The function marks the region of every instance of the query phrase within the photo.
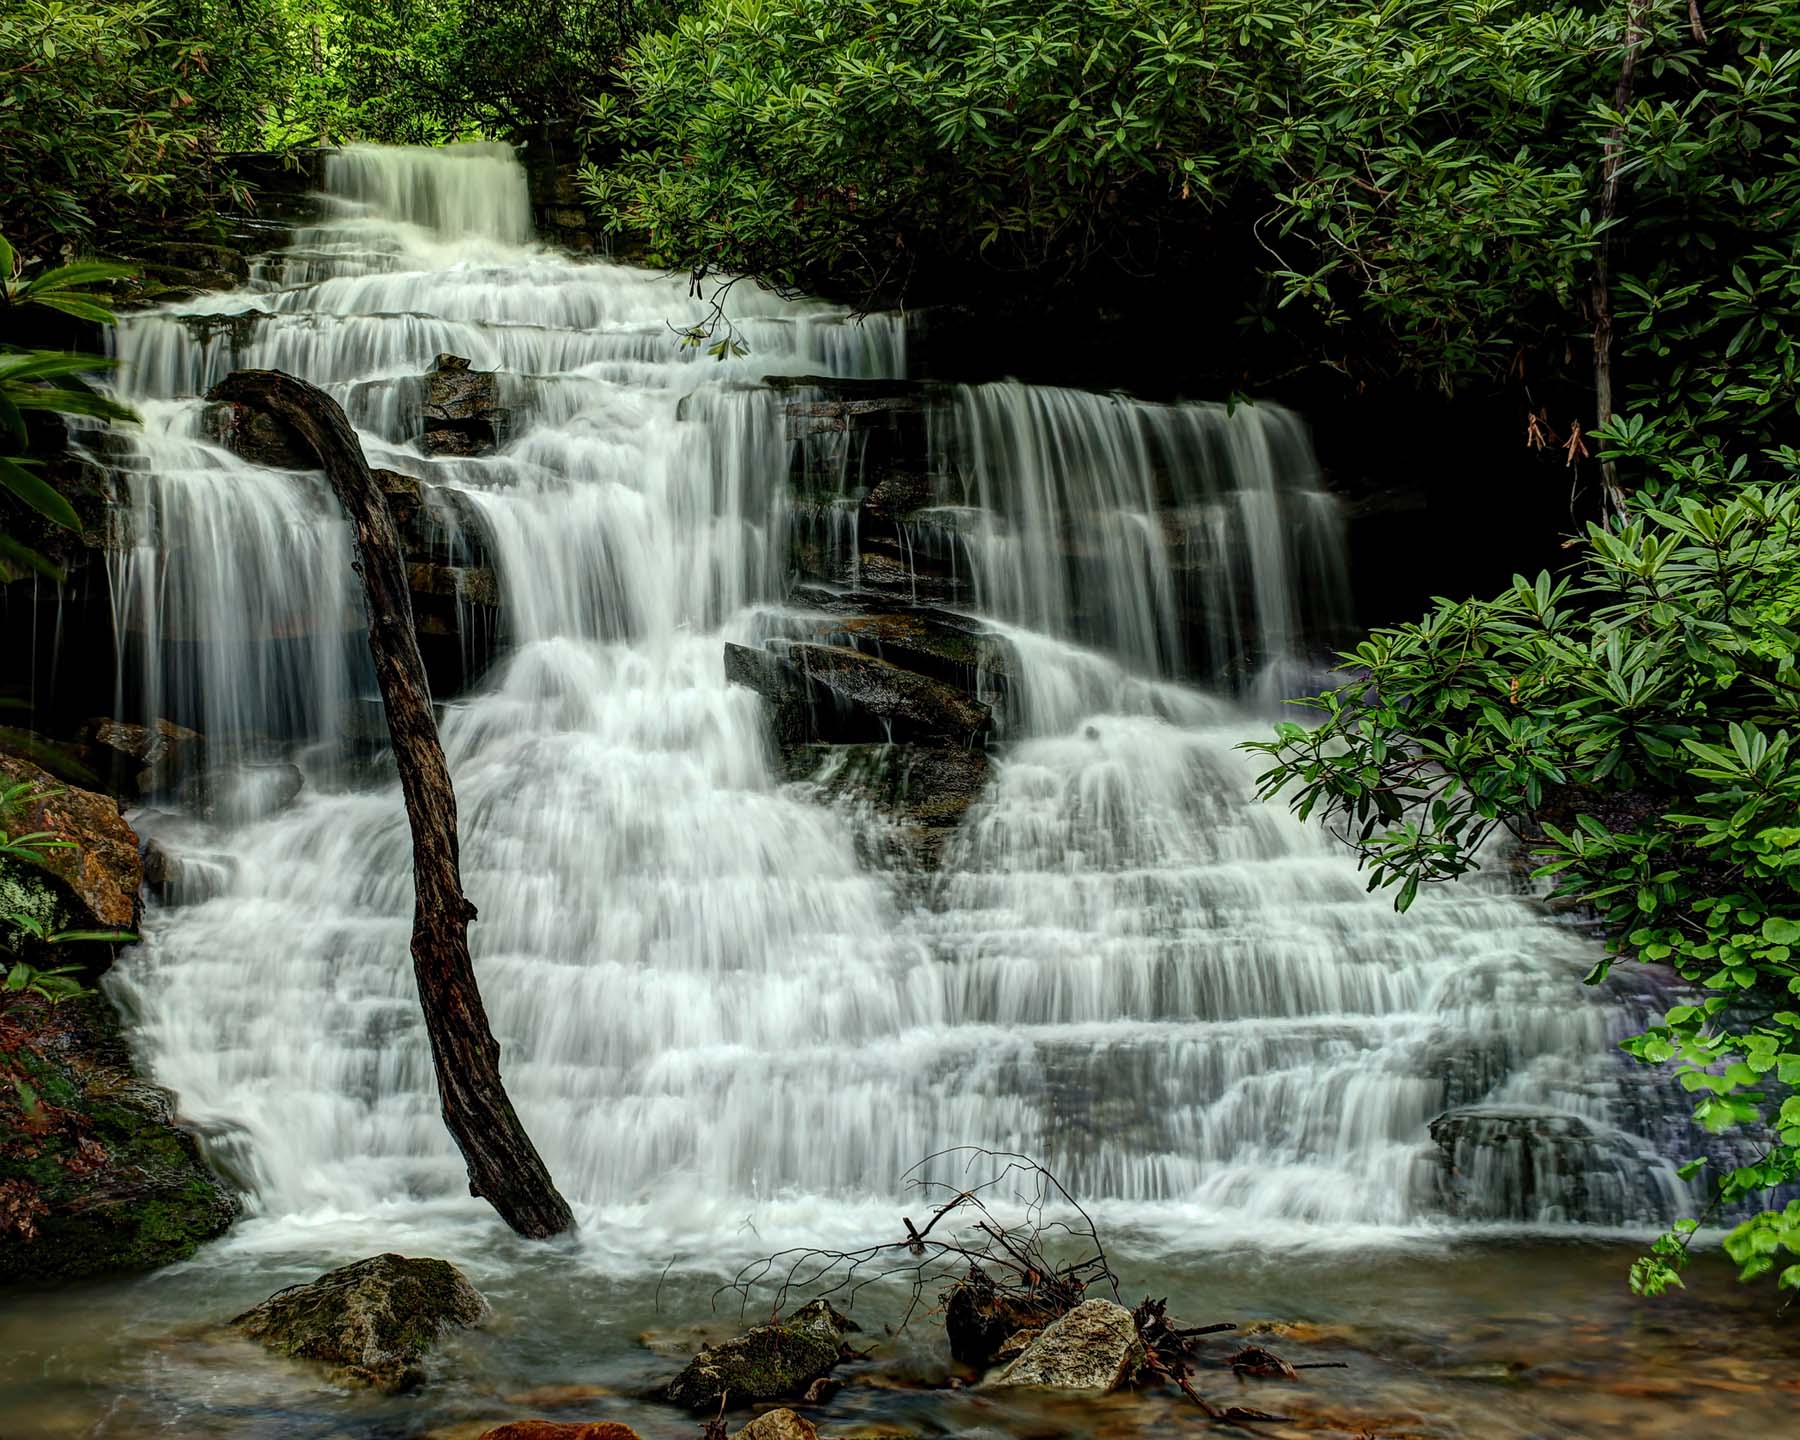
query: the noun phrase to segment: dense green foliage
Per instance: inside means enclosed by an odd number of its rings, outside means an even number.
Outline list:
[[[1297,333],[1315,359],[1377,373],[1409,371],[1442,385],[1563,374],[1593,328],[1587,289],[1602,241],[1600,176],[1628,34],[1623,4],[1413,0],[1349,7],[1322,0],[718,0],[630,52],[623,93],[596,101],[595,132],[625,157],[588,173],[593,196],[619,227],[648,233],[656,259],[675,267],[743,271],[784,287],[825,286],[886,303],[956,272],[970,288],[1022,271],[1036,287],[1113,272],[1154,276],[1162,306],[1184,318],[1208,299],[1185,291],[1190,266],[1239,263],[1240,326]],[[1685,4],[1643,5],[1647,35],[1624,139],[1637,200],[1621,243],[1636,257],[1629,322],[1654,307],[1660,324],[1730,273],[1753,243],[1696,234],[1694,202],[1753,233],[1780,213],[1760,170],[1765,138],[1784,136],[1790,79],[1767,47],[1792,45],[1792,7],[1766,0],[1713,7],[1709,40],[1697,40]],[[1792,283],[1755,259],[1745,283]]]
[[[632,36],[671,17],[678,5],[667,0],[301,0],[22,0],[0,11],[0,193],[7,195],[11,238],[29,255],[106,243],[142,244],[142,229],[204,229],[220,207],[243,210],[254,200],[232,175],[232,153],[361,140],[432,143],[513,132],[569,115],[610,84],[610,64]]]
[[[129,268],[105,261],[81,261],[26,275],[9,243],[0,236],[0,488],[10,499],[56,526],[79,530],[79,520],[65,497],[38,474],[39,459],[27,453],[35,439],[25,417],[30,413],[77,416],[103,420],[129,420],[131,411],[88,384],[88,377],[110,362],[93,355],[27,348],[9,342],[20,313],[33,309],[106,325],[114,317],[105,299],[85,287],[126,278]],[[12,565],[56,576],[55,567],[9,532],[6,515],[0,511],[0,576]],[[0,854],[5,850],[4,834],[0,831]]]
[[[7,221],[12,240],[25,252],[51,256],[57,247],[79,248],[145,219],[185,226],[208,216],[219,199],[232,197],[219,160],[233,121],[250,103],[235,86],[236,71],[220,67],[215,40],[198,40],[206,17],[164,0],[90,0],[78,5],[55,0],[21,0],[0,10],[0,193],[8,197]],[[247,27],[231,39],[246,43],[254,32]]]

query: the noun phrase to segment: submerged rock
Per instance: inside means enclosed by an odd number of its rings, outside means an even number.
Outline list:
[[[985,1382],[989,1386],[1024,1386],[1109,1393],[1130,1383],[1143,1361],[1145,1350],[1129,1311],[1113,1301],[1098,1299],[1085,1301],[1045,1328],[1042,1334],[1000,1374]]]
[[[641,1440],[637,1432],[626,1425],[614,1422],[562,1422],[529,1419],[504,1423],[481,1433],[477,1440]]]
[[[1431,1122],[1429,1132],[1439,1151],[1439,1194],[1445,1209],[1462,1218],[1533,1223],[1568,1222],[1618,1225],[1656,1223],[1668,1212],[1668,1162],[1641,1138],[1569,1113],[1500,1106],[1468,1106],[1444,1112]]]
[[[703,1349],[668,1386],[667,1399],[695,1411],[716,1409],[723,1400],[727,1407],[802,1395],[813,1381],[831,1371],[845,1355],[845,1336],[856,1327],[823,1300],[814,1300],[780,1323],[756,1326],[736,1338]]]
[[[395,1392],[416,1386],[424,1379],[422,1359],[449,1328],[475,1325],[485,1314],[485,1302],[455,1266],[439,1259],[406,1257],[390,1253],[364,1259],[278,1293],[231,1321],[236,1329],[280,1354],[328,1363],[352,1382]]]
[[[269,816],[291,806],[305,787],[304,773],[291,762],[265,764],[239,764],[224,766],[195,775],[182,787],[179,796],[181,803],[201,818],[240,824]]]

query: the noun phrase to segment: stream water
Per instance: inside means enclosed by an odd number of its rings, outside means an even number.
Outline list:
[[[868,864],[867,814],[779,780],[759,697],[726,683],[721,651],[809,620],[787,596],[791,443],[769,375],[903,376],[905,325],[735,288],[731,304],[746,354],[716,363],[674,336],[705,307],[665,276],[534,246],[522,171],[503,148],[349,151],[333,159],[321,221],[257,264],[244,291],[131,316],[118,332],[124,387],[144,418],[117,467],[132,538],[113,569],[125,707],[190,723],[250,778],[222,819],[133,816],[196,880],[182,905],[155,906],[109,983],[144,1061],[246,1196],[246,1218],[193,1262],[155,1276],[0,1305],[0,1435],[461,1436],[481,1417],[558,1412],[628,1419],[647,1435],[692,1435],[689,1420],[630,1397],[672,1366],[640,1337],[708,1319],[711,1288],[739,1260],[794,1244],[852,1244],[892,1230],[909,1167],[950,1143],[1023,1150],[1051,1165],[1113,1238],[1127,1284],[1169,1293],[1194,1318],[1305,1318],[1300,1344],[1355,1363],[1287,1405],[1313,1433],[1492,1435],[1675,1433],[1710,1406],[1752,1421],[1791,1355],[1774,1335],[1678,1395],[1618,1391],[1682,1346],[1622,1299],[1621,1232],[1658,1225],[1686,1202],[1664,1147],[1678,1101],[1646,1087],[1615,1054],[1635,1002],[1582,989],[1590,945],[1496,881],[1444,889],[1399,918],[1328,836],[1253,798],[1255,764],[1236,749],[1307,670],[1306,635],[1346,621],[1340,531],[1296,418],[1272,407],[1165,406],[1008,384],[955,390],[932,417],[940,521],[1012,671],[993,778],[926,883]],[[406,955],[411,903],[405,816],[371,734],[371,686],[345,532],[318,477],[246,464],[206,438],[199,394],[241,365],[290,369],[343,402],[373,461],[433,482],[445,544],[478,543],[499,576],[503,658],[441,717],[459,795],[476,962],[515,1103],[582,1224],[572,1241],[524,1246],[473,1198],[441,1121]],[[209,1327],[277,1287],[380,1249],[454,1259],[495,1302],[494,1326],[449,1348],[439,1383],[403,1401],[348,1396]],[[945,1372],[926,1335],[908,1331],[842,1400],[838,1418],[924,1434],[1130,1434],[1188,1423],[1160,1400],[1076,1413],[915,1388]],[[444,352],[500,372],[511,419],[495,455],[452,459],[419,453],[420,376]],[[1174,530],[1204,538],[1198,577],[1171,559]],[[1720,1315],[1750,1302],[1703,1286]]]

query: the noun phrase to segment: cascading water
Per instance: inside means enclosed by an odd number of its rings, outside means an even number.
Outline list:
[[[1496,889],[1461,885],[1397,917],[1329,838],[1252,799],[1254,766],[1232,747],[1263,724],[1232,700],[1177,682],[1303,662],[1302,635],[1342,603],[1342,545],[1296,419],[1270,407],[1163,406],[1006,384],[951,393],[932,421],[939,489],[906,541],[947,553],[1010,656],[1004,748],[993,779],[923,892],[859,861],[854,816],[776,782],[759,698],[725,682],[721,646],[797,623],[785,598],[789,443],[765,374],[889,377],[905,368],[898,322],[734,292],[746,357],[697,362],[668,329],[703,313],[664,277],[533,248],[521,172],[504,152],[351,150],[330,162],[328,216],[200,320],[169,308],[120,327],[124,383],[147,417],[126,460],[132,543],[116,564],[116,599],[142,705],[205,730],[214,745],[297,751],[309,783],[291,805],[226,826],[145,815],[141,824],[206,883],[199,902],[155,910],[114,982],[152,1067],[251,1193],[245,1235],[302,1248],[424,1215],[464,1233],[482,1217],[440,1119],[406,956],[410,893],[405,817],[386,774],[343,763],[366,680],[344,536],[316,476],[250,466],[204,438],[199,392],[238,365],[288,368],[344,402],[374,462],[425,478],[475,523],[498,571],[511,647],[499,669],[444,711],[443,732],[461,800],[466,888],[482,912],[470,936],[514,1101],[589,1234],[660,1259],[674,1237],[748,1245],[845,1229],[926,1153],[965,1141],[1040,1154],[1083,1196],[1144,1223],[1205,1221],[1208,1241],[1279,1218],[1328,1238],[1472,1219],[1654,1221],[1680,1204],[1681,1187],[1651,1144],[1633,1137],[1613,1042],[1631,1018],[1579,992],[1582,941]],[[442,351],[502,372],[512,422],[496,455],[445,460],[418,451],[420,375]],[[1483,1125],[1517,1139],[1553,1129],[1558,1143],[1467,1150]],[[1449,1179],[1429,1126],[1448,1109],[1462,1172]]]

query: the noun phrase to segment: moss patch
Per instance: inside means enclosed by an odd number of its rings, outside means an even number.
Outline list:
[[[410,1388],[424,1379],[420,1361],[450,1327],[474,1325],[486,1311],[483,1300],[457,1268],[442,1260],[383,1254],[331,1271],[312,1282],[283,1290],[232,1321],[235,1328],[280,1354],[336,1366],[342,1378],[392,1391]]]
[[[206,1166],[191,1135],[174,1126],[167,1094],[132,1073],[115,1011],[96,993],[53,1007],[29,999],[12,1007],[0,1025],[0,1282],[35,1282],[150,1268],[189,1257],[203,1241],[224,1232],[238,1211],[236,1199]]]
[[[669,1385],[667,1396],[673,1402],[697,1411],[717,1408],[722,1398],[730,1406],[802,1394],[813,1380],[830,1372],[843,1356],[845,1332],[853,1327],[823,1301],[814,1301],[781,1323],[754,1327],[738,1337],[704,1349]]]

